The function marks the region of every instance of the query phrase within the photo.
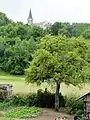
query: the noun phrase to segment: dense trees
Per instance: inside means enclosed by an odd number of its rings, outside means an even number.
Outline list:
[[[1,49],[1,53],[0,51],[2,57],[1,58],[3,59],[1,63],[1,69],[7,72],[9,72],[13,74],[23,74],[24,72],[24,70],[27,66],[28,68],[29,63],[32,59],[32,55],[34,52],[36,48],[36,44],[34,40],[32,39],[31,39],[27,41],[21,41],[20,38],[16,38],[15,41],[15,45],[11,45],[7,44],[5,46],[3,41],[2,43],[3,47],[2,45]],[[6,48],[4,49],[2,49],[2,48]],[[3,53],[5,54],[2,54]]]
[[[35,83],[39,84],[45,81],[47,82],[56,84],[55,104],[55,107],[58,112],[59,106],[59,92],[61,83],[63,82],[68,85],[71,84],[75,86],[81,84],[79,83],[85,82],[86,78],[87,59],[86,55],[87,51],[87,48],[86,41],[79,39],[67,39],[66,37],[62,37],[58,36],[59,37],[50,36],[46,36],[48,37],[42,38],[38,49],[33,57],[33,59],[30,66],[26,71],[26,79],[28,83],[32,83],[37,82]]]
[[[53,35],[64,35],[68,37],[74,37],[72,36],[77,37],[84,35],[82,36],[86,38],[86,33],[88,37],[89,35],[90,24],[84,23],[72,23],[74,24],[66,23],[56,22],[51,26],[50,31],[50,33]]]
[[[37,44],[40,43],[40,39],[46,35],[49,34],[57,36],[60,35],[65,36],[69,38],[75,36],[73,37],[77,37],[81,36],[85,38],[85,39],[89,39],[90,37],[90,24],[78,23],[73,23],[72,25],[69,23],[67,23],[55,22],[51,27],[47,27],[44,31],[43,28],[38,27],[34,26],[30,26],[26,24],[21,23],[23,22],[18,22],[16,23],[9,19],[5,14],[0,12],[0,70],[3,70],[10,73],[15,74],[22,74],[24,73],[24,69],[27,68],[30,63],[31,60],[32,62],[32,56],[35,51],[37,47]]]
[[[5,14],[1,13],[0,14],[0,20],[3,20],[3,24],[0,27],[0,70],[3,70],[10,73],[15,74],[24,74],[24,69],[27,68],[30,63],[30,62],[32,59],[32,55],[36,49],[37,45],[36,45],[38,41],[39,41],[41,37],[45,36],[45,33],[43,29],[42,28],[33,26],[33,27],[26,25],[20,22],[15,23],[11,21],[7,18]]]
[[[82,36],[86,39],[90,39],[90,29],[86,29],[82,34]]]

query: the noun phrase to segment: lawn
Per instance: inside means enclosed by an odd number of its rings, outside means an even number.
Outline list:
[[[55,91],[55,87],[51,88],[53,87],[50,87],[50,85],[45,83],[40,86],[34,85],[36,84],[32,85],[34,84],[29,84],[29,85],[25,83],[25,77],[23,76],[13,76],[6,74],[7,75],[3,74],[0,74],[0,84],[12,84],[13,86],[13,92],[15,93],[19,93],[17,92],[22,93],[31,93],[35,92],[39,89],[45,89],[47,87],[50,91],[54,92]],[[90,84],[88,83],[82,86],[84,87],[81,89],[80,89],[76,87],[76,88],[72,86],[66,86],[65,84],[61,84],[61,91],[64,95],[67,94],[78,94],[76,95],[85,93],[90,92]]]

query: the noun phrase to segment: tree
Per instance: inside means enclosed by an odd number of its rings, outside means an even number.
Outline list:
[[[90,29],[90,24],[86,23],[73,23],[71,26],[71,35],[77,37],[81,36],[85,30],[86,31],[88,29]]]
[[[51,34],[54,35],[58,35],[58,32],[61,27],[61,23],[59,22],[55,22],[51,27]]]
[[[29,65],[31,60],[32,60],[32,54],[35,52],[36,48],[36,43],[33,39],[27,40],[29,41],[21,40],[21,39],[17,37],[18,38],[9,39],[11,38],[4,38],[0,37],[0,69],[6,72],[8,72],[12,74],[18,74],[16,75],[24,74],[24,70],[26,67],[27,69]]]
[[[86,39],[90,39],[90,29],[86,29],[82,34],[82,36]]]
[[[71,84],[75,86],[78,85],[78,87],[80,83],[85,82],[86,75],[85,72],[85,66],[87,65],[86,58],[86,53],[87,47],[85,43],[85,41],[78,39],[70,39],[70,40],[65,37],[58,36],[58,37],[51,36],[47,36],[43,38],[42,38],[38,49],[34,56],[33,57],[33,61],[32,59],[31,66],[27,69],[25,70],[26,76],[26,81],[29,83],[35,83],[40,84],[45,81],[50,83],[50,82],[55,84],[56,85],[55,102],[55,108],[58,112],[59,108],[59,92],[61,83],[63,82],[68,85]]]
[[[1,12],[0,13],[0,26],[5,25],[12,22],[12,21],[7,18],[6,14],[5,14]]]

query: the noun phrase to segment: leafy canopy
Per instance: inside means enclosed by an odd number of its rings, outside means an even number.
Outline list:
[[[59,81],[59,83],[63,82],[66,84],[72,84],[75,86],[80,84],[78,83],[81,83],[85,81],[86,75],[86,68],[87,64],[86,59],[86,55],[87,47],[84,40],[76,39],[77,38],[68,39],[65,37],[58,36],[58,37],[51,36],[47,36],[43,38],[42,38],[38,49],[34,55],[32,60],[31,65],[27,70],[26,68],[26,79],[28,83],[33,83],[35,82],[40,84],[41,83],[45,81],[50,82],[50,81],[53,82],[53,81],[55,82]]]

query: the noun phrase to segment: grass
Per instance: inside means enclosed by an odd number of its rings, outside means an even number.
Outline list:
[[[53,87],[50,87],[50,85],[45,83],[40,86],[38,86],[35,84],[29,84],[29,85],[25,83],[25,77],[23,76],[14,76],[2,73],[0,73],[0,84],[12,84],[13,86],[13,92],[16,93],[31,93],[35,92],[39,89],[45,89],[47,87],[50,91],[54,92],[55,91],[55,87],[51,88]],[[76,87],[76,88],[70,85],[71,86],[66,86],[65,84],[61,84],[61,90],[62,94],[66,95],[67,94],[75,94],[79,95],[80,93],[80,95],[85,93],[90,92],[90,83],[88,83],[82,86],[84,87],[81,89],[80,89]]]

